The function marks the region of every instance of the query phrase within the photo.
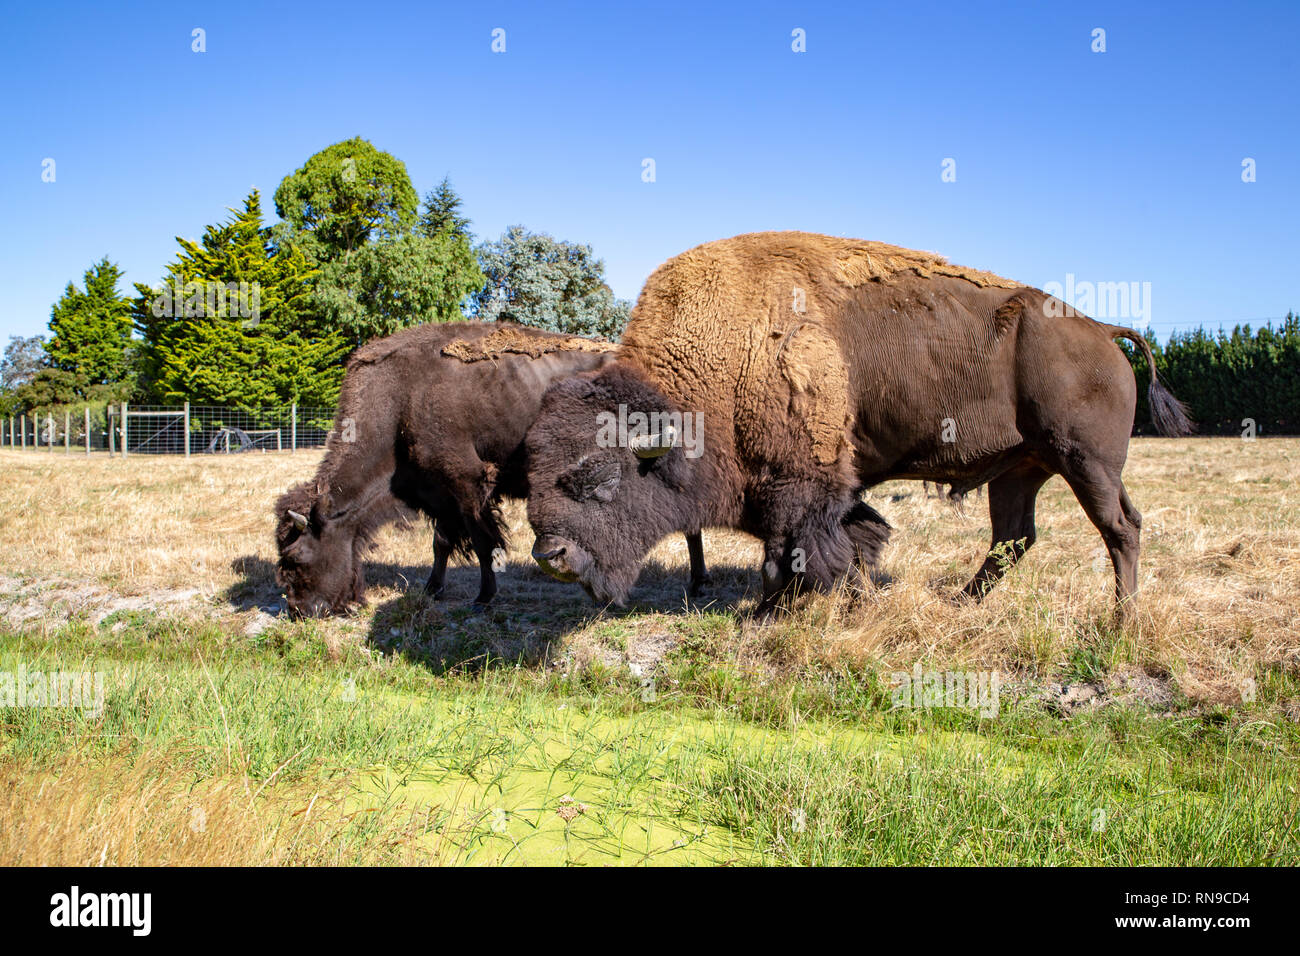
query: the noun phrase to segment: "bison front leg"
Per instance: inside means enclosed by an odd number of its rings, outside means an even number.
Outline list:
[[[433,547],[434,555],[434,561],[431,574],[425,586],[425,592],[430,595],[433,599],[438,600],[443,597],[446,567],[453,548],[451,541],[441,533],[435,524]]]
[[[693,597],[698,595],[704,587],[712,583],[705,563],[701,532],[694,532],[685,534],[687,543],[690,562],[690,581],[688,593]]]
[[[778,612],[780,599],[794,580],[792,547],[787,540],[768,540],[764,546],[764,559],[761,570],[762,594],[755,613],[760,620],[769,620]]]

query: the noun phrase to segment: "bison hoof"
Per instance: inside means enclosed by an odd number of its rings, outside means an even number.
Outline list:
[[[714,583],[711,575],[705,575],[703,577],[691,580],[688,590],[689,596],[694,597],[700,595],[703,591]]]
[[[981,603],[987,591],[986,589],[974,588],[968,586],[956,591],[950,592],[947,599],[949,604],[956,606],[968,606]]]

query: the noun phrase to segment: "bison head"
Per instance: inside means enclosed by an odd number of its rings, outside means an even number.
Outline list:
[[[277,520],[276,537],[278,550],[277,581],[284,589],[290,614],[295,617],[344,613],[349,605],[364,601],[364,582],[355,531],[331,516],[329,494],[313,495],[310,485],[297,485],[280,498],[276,506]]]
[[[597,602],[623,605],[646,553],[661,538],[674,531],[698,529],[701,510],[700,464],[690,456],[698,453],[699,423],[683,415],[640,371],[618,361],[602,370],[569,378],[551,387],[526,438],[529,467],[528,518],[536,534],[533,556],[544,570],[563,581],[579,581]]]

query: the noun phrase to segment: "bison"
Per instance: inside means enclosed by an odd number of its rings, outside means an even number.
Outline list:
[[[1190,433],[1186,411],[1158,381],[1147,342],[1133,330],[1093,321],[1036,289],[926,253],[880,243],[795,232],[769,232],[706,243],[670,260],[653,272],[639,297],[616,361],[552,385],[528,434],[529,518],[536,533],[533,556],[548,573],[580,581],[600,600],[622,604],[648,548],[669,532],[717,525],[742,529],[764,542],[760,612],[768,615],[791,586],[828,587],[861,564],[874,562],[890,531],[883,518],[859,499],[861,491],[892,478],[943,482],[958,495],[987,482],[993,535],[988,556],[963,591],[978,600],[1035,541],[1034,504],[1038,490],[1053,473],[1063,475],[1110,550],[1120,614],[1128,618],[1137,581],[1140,517],[1120,480],[1135,412],[1136,384],[1129,361],[1112,340],[1123,337],[1137,344],[1151,369],[1150,402],[1156,426],[1163,435]],[[616,413],[631,422],[633,412],[642,413],[624,442],[612,447],[604,424]],[[682,440],[686,425],[694,425],[699,454],[686,455]]]
[[[481,584],[474,605],[482,608],[496,595],[493,551],[506,545],[496,506],[502,497],[526,498],[527,486],[523,439],[547,387],[555,380],[602,367],[613,359],[615,345],[500,323],[451,323],[415,327],[363,346],[348,361],[335,420],[324,457],[313,480],[293,486],[276,503],[277,582],[285,589],[289,612],[295,616],[341,613],[365,599],[362,560],[380,526],[410,510],[425,513],[434,523],[434,563],[425,591],[440,598],[449,555],[457,551],[478,557]],[[693,594],[706,579],[699,529],[688,535]]]

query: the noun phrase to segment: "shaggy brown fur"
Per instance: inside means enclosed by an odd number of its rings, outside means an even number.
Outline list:
[[[791,232],[750,234],[702,245],[666,262],[647,280],[624,337],[619,360],[601,371],[559,384],[547,396],[527,440],[531,459],[529,515],[545,552],[563,550],[566,566],[606,599],[622,599],[646,550],[662,535],[697,522],[743,528],[766,541],[763,608],[768,610],[791,583],[829,584],[849,568],[852,552],[873,557],[887,534],[882,518],[855,505],[861,490],[893,477],[941,481],[960,493],[987,482],[994,533],[989,557],[964,592],[980,597],[1033,541],[1033,500],[1051,474],[1063,474],[1108,545],[1115,568],[1117,596],[1126,612],[1136,583],[1139,517],[1120,481],[1137,396],[1131,368],[1112,340],[1123,335],[1150,351],[1137,333],[1067,312],[1046,294],[992,274],[951,265],[941,257],[877,243]],[[677,449],[647,465],[623,454],[620,464],[640,477],[599,509],[576,507],[556,482],[566,471],[608,454],[591,448],[595,416],[617,400],[647,412],[663,409],[698,412],[705,423],[705,454],[692,462]],[[1189,432],[1187,415],[1153,375],[1150,395],[1157,425],[1166,435]]]
[[[339,613],[364,598],[362,559],[380,526],[410,510],[422,512],[434,521],[434,566],[426,590],[439,597],[449,556],[457,550],[477,556],[482,583],[475,604],[486,604],[497,591],[491,554],[506,544],[495,506],[503,496],[524,498],[528,489],[522,439],[550,383],[613,360],[609,345],[515,326],[473,323],[416,326],[362,347],[349,361],[326,453],[313,480],[293,487],[276,502],[276,538],[280,557],[278,575],[293,614]],[[701,559],[693,568],[692,587],[705,579],[698,536],[690,551]],[[287,512],[293,511],[308,519],[308,529],[301,532]],[[491,362],[451,356],[494,355]]]

